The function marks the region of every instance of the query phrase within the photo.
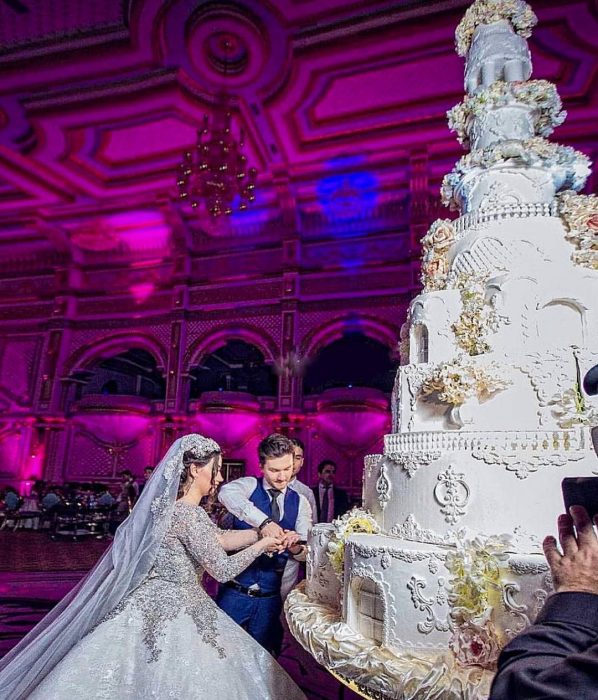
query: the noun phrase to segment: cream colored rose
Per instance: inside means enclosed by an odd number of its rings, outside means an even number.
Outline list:
[[[430,229],[430,239],[431,245],[436,252],[439,253],[446,251],[455,241],[455,234],[453,226],[446,222],[442,222]]]
[[[448,265],[446,260],[442,257],[434,257],[424,263],[422,267],[422,271],[426,276],[431,277],[436,277],[440,275],[444,275],[448,273]]]
[[[455,629],[449,642],[450,647],[459,663],[464,666],[479,666],[494,669],[500,650],[500,644],[495,631],[490,623],[483,625],[478,625],[467,623]]]

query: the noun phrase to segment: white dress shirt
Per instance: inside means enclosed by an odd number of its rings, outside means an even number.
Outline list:
[[[288,486],[299,494],[305,496],[311,506],[312,514],[312,524],[317,523],[317,507],[314,494],[311,488],[296,478],[294,478],[289,484]]]
[[[241,477],[222,486],[219,491],[218,498],[228,511],[236,517],[254,527],[259,527],[268,516],[254,505],[249,499],[257,485],[257,479],[253,477]],[[289,484],[288,488],[292,488],[299,495],[299,509],[294,530],[305,540],[312,525],[312,508],[305,495]],[[283,601],[296,583],[300,562],[290,555],[285,566],[281,582],[281,596]],[[280,518],[284,517],[284,496],[286,492],[286,487],[277,498],[280,512]],[[264,488],[268,489],[269,485],[264,478]],[[306,488],[304,484],[300,484]]]

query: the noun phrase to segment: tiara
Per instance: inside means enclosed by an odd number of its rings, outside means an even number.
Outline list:
[[[190,451],[193,453],[194,457],[200,460],[212,453],[221,451],[220,446],[213,439],[197,434],[189,434],[182,437],[181,447],[183,451]]]
[[[187,451],[191,451],[196,460],[202,460],[210,454],[216,452],[221,453],[220,446],[214,440],[205,437],[199,434],[189,434],[181,438],[176,453],[171,455],[164,467],[163,474],[163,478],[168,482],[180,476],[183,466],[182,455]],[[168,492],[164,491],[163,497],[168,499]],[[157,503],[156,508],[163,507]]]

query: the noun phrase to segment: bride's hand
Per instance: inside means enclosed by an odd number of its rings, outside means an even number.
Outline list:
[[[259,542],[262,546],[264,552],[280,552],[284,547],[283,539],[280,537],[269,537],[267,536],[262,538]]]

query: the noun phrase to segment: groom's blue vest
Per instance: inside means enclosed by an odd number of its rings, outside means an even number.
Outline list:
[[[243,586],[248,587],[254,584],[258,584],[262,592],[279,592],[282,575],[285,565],[289,557],[288,552],[270,557],[266,555],[261,555],[246,569],[235,577],[236,581]],[[284,499],[284,515],[278,523],[283,529],[295,530],[300,500],[299,496],[294,490],[287,487]],[[270,497],[263,484],[263,478],[258,478],[256,487],[248,499],[269,518],[272,513],[272,505]],[[233,529],[250,529],[252,526],[240,520],[235,517],[233,521]]]

